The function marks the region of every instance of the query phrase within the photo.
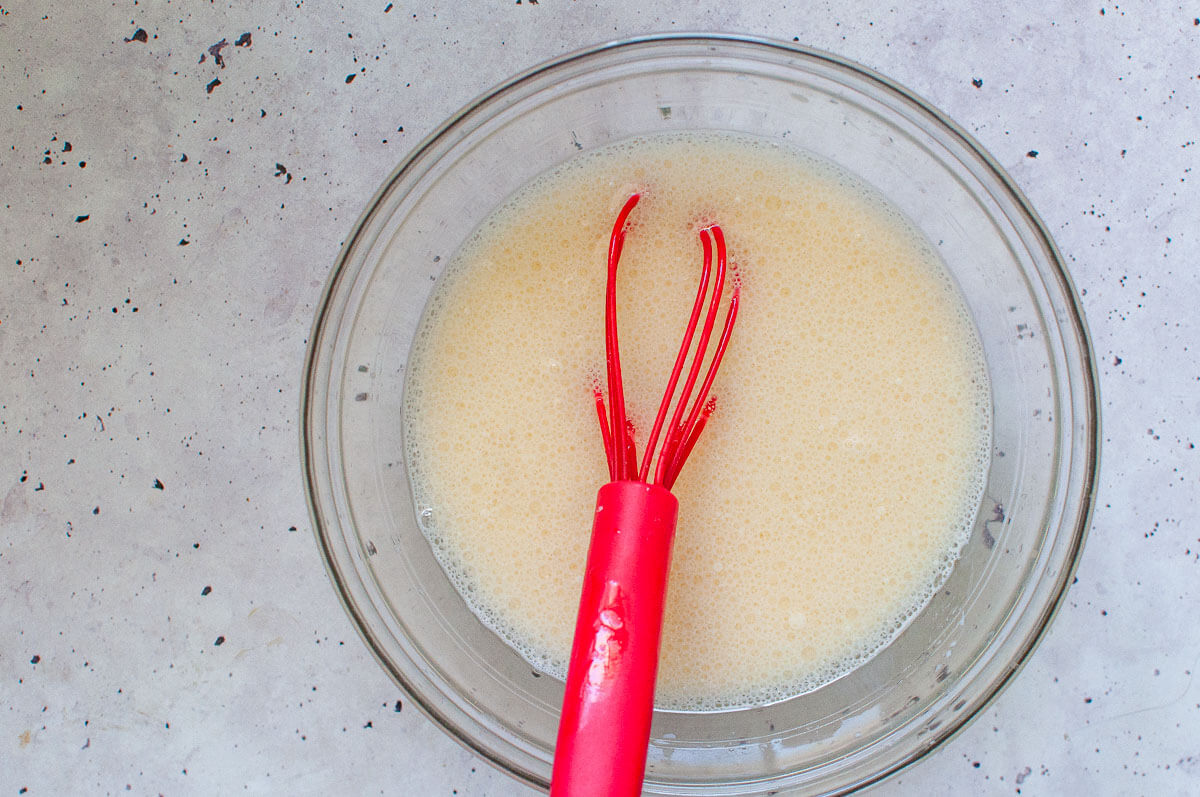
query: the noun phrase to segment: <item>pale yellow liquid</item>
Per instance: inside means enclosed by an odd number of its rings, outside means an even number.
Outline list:
[[[878,197],[840,172],[798,154],[743,139],[692,134],[635,141],[582,156],[526,188],[488,220],[451,265],[427,312],[411,359],[404,412],[414,488],[434,550],[472,609],[539,669],[565,675],[597,489],[608,478],[591,386],[604,367],[603,303],[607,238],[618,210],[632,192],[643,191],[625,247],[618,286],[621,344],[628,408],[643,445],[678,347],[701,269],[700,225],[720,222],[742,285],[741,313],[714,391],[720,403],[675,487],[680,509],[663,635],[657,701],[662,707],[707,709],[767,702],[812,689],[851,670],[886,644],[944,581],[973,524],[984,482],[990,434],[990,396],[980,344],[961,299],[933,250]]]

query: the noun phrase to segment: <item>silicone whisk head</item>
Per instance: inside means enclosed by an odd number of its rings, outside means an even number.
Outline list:
[[[616,303],[616,276],[627,229],[628,217],[642,196],[635,193],[626,201],[614,224],[609,242],[605,319],[608,398],[611,412],[606,410],[604,395],[598,384],[593,389],[611,481],[638,481],[660,485],[670,490],[716,406],[716,399],[710,391],[728,344],[739,306],[740,288],[735,282],[718,341],[702,380],[700,375],[718,316],[727,274],[727,248],[721,227],[713,224],[698,231],[703,250],[703,265],[696,296],[676,359],[639,465],[632,426],[626,415],[618,342]],[[661,437],[661,445],[652,482],[649,471]],[[676,398],[679,381],[690,353],[692,361]],[[708,307],[704,313],[706,296]]]

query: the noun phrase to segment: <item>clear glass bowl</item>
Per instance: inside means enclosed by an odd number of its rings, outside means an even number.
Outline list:
[[[943,589],[888,647],[854,672],[813,692],[774,705],[712,713],[657,712],[648,757],[646,792],[657,794],[827,793],[871,783],[921,758],[978,714],[1027,659],[1063,597],[1084,541],[1096,478],[1099,405],[1087,332],[1070,280],[1046,229],[1007,175],[968,135],[918,97],[868,69],[822,52],[732,36],[657,36],[601,46],[534,68],[472,103],[422,143],[372,197],[330,276],[310,341],[303,398],[303,454],[311,513],[330,576],[368,647],[410,698],[451,735],[497,766],[536,787],[548,784],[563,684],[531,667],[472,614],[448,581],[421,532],[405,470],[401,412],[406,360],[422,310],[441,270],[470,232],[516,188],[577,153],[636,135],[688,129],[723,130],[771,138],[829,159],[875,186],[934,242],[961,289],[983,340],[993,391],[994,446],[983,505],[970,541]]]

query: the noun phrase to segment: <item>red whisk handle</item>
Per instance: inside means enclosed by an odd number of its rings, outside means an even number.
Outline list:
[[[637,481],[614,481],[599,490],[556,747],[551,786],[551,797],[619,797],[641,793],[651,721],[665,594],[678,507],[677,499],[665,488]]]

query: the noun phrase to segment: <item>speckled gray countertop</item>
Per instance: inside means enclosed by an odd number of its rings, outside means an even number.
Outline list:
[[[1167,3],[961,2],[951,12],[925,0],[889,7],[867,2],[756,4],[542,2],[144,2],[55,2],[0,3],[0,684],[0,794],[364,793],[494,795],[530,793],[454,743],[408,704],[361,644],[326,577],[308,521],[298,454],[298,407],[303,354],[320,290],[342,242],[369,196],[405,154],[443,119],[487,87],[539,61],[602,40],[655,31],[698,29],[753,33],[827,49],[881,71],[944,110],[991,151],[1031,199],[1062,249],[1081,294],[1097,353],[1103,411],[1102,479],[1092,535],[1058,620],[1021,675],[971,727],[917,767],[876,787],[876,794],[1200,794],[1199,490],[1200,324],[1200,173],[1200,5]]]

